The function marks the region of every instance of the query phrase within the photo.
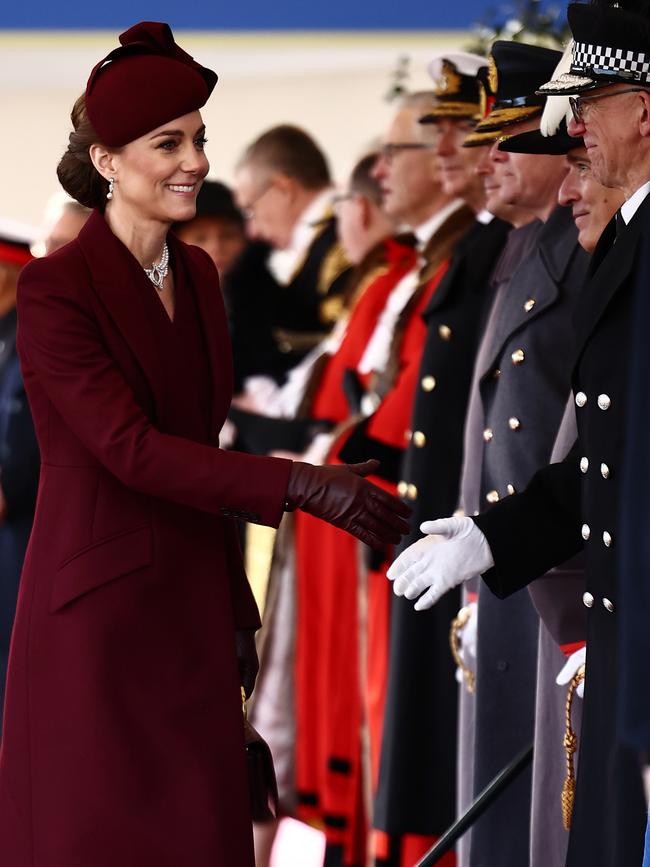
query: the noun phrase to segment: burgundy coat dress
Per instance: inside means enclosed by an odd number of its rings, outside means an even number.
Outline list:
[[[169,237],[176,287],[176,314],[172,324],[143,270],[96,211],[75,242],[24,269],[18,290],[19,352],[41,451],[42,466],[34,527],[24,567],[10,657],[0,769],[0,865],[12,867],[249,867],[254,863],[244,758],[240,689],[234,638],[236,628],[258,628],[259,617],[244,571],[233,518],[240,517],[277,527],[281,517],[291,462],[218,450],[218,435],[230,403],[232,374],[229,342],[216,271],[205,253]]]

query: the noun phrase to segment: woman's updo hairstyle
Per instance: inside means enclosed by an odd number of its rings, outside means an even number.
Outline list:
[[[107,201],[108,183],[99,173],[92,163],[89,152],[90,146],[101,141],[88,117],[85,102],[85,93],[75,101],[71,114],[73,129],[69,136],[69,144],[57,167],[57,175],[62,186],[71,197],[87,208],[104,207]]]

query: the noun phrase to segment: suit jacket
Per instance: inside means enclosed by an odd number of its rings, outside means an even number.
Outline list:
[[[392,598],[388,683],[378,787],[374,821],[375,827],[392,834],[439,834],[453,821],[455,809],[456,682],[448,645],[449,623],[458,608],[459,593],[451,593],[429,612],[414,612],[412,603],[397,597]],[[401,488],[413,504],[412,531],[401,545],[405,546],[420,537],[419,522],[436,515],[449,514],[457,506],[462,449],[462,432],[481,315],[488,293],[489,276],[510,228],[496,218],[486,226],[476,221],[456,245],[449,268],[423,314],[428,329],[421,360],[410,428],[414,432],[408,443],[401,469]],[[414,730],[427,732],[427,738],[413,738]]]
[[[286,286],[280,285],[272,275],[267,264],[272,249],[266,243],[254,242],[246,250],[224,279],[224,291],[228,304],[232,336],[236,390],[240,390],[245,378],[254,375],[269,375],[282,382],[287,371],[294,366],[327,334],[347,303],[349,268],[337,239],[335,217],[325,219],[309,248],[304,259]]]
[[[578,352],[572,378],[577,410],[578,442],[564,461],[539,471],[524,492],[501,503],[475,519],[488,538],[496,566],[483,577],[498,596],[506,596],[558,563],[565,561],[584,546],[586,577],[585,605],[588,609],[587,652],[587,675],[581,737],[581,763],[567,861],[568,867],[603,867],[640,862],[643,849],[644,801],[635,757],[618,744],[615,724],[618,680],[617,654],[618,598],[616,553],[619,543],[619,498],[629,364],[628,353],[635,274],[639,247],[650,206],[647,198],[617,240],[614,221],[606,228],[593,255],[589,274],[575,317]]]
[[[172,262],[197,301],[211,376],[211,426],[205,443],[168,434],[164,420],[174,416],[161,374],[160,345],[145,314],[151,285],[138,263],[95,211],[75,242],[23,269],[18,288],[19,351],[42,458],[36,515],[22,577],[9,666],[0,772],[0,862],[17,867],[68,867],[76,865],[136,867],[152,862],[163,867],[212,867],[216,863],[253,867],[234,629],[259,627],[259,616],[244,572],[233,516],[278,525],[290,466],[286,461],[222,452],[216,443],[230,401],[232,372],[227,331],[216,271],[205,253],[169,237]]]
[[[38,447],[22,378],[17,354],[13,351],[0,376],[0,484],[6,504],[6,518],[0,525],[0,723],[2,718],[1,706],[4,702],[4,688],[11,633],[15,610],[19,579],[32,523],[36,497],[40,465]]]

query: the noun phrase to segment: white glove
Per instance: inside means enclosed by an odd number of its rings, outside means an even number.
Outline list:
[[[585,664],[586,656],[586,645],[581,648],[569,656],[565,664],[557,676],[556,683],[561,686],[569,684],[572,679],[581,665]],[[575,693],[581,698],[583,698],[584,692],[584,678],[581,683],[577,686]]]
[[[422,523],[419,529],[428,536],[411,545],[396,559],[387,572],[387,577],[393,581],[395,594],[413,600],[428,590],[415,604],[415,610],[424,610],[436,603],[444,593],[468,579],[486,571],[494,565],[492,554],[485,536],[470,517],[451,517]]]
[[[478,614],[476,602],[470,602],[465,607],[470,611],[468,620],[459,632],[460,640],[459,654],[463,662],[468,669],[475,671],[477,648],[477,636]],[[464,673],[459,666],[456,670],[456,681],[461,684],[464,683]]]

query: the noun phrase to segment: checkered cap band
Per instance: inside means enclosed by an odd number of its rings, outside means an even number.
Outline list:
[[[628,80],[650,83],[650,55],[626,49],[595,45],[590,43],[574,42],[571,72],[576,73],[609,73],[620,76]]]

